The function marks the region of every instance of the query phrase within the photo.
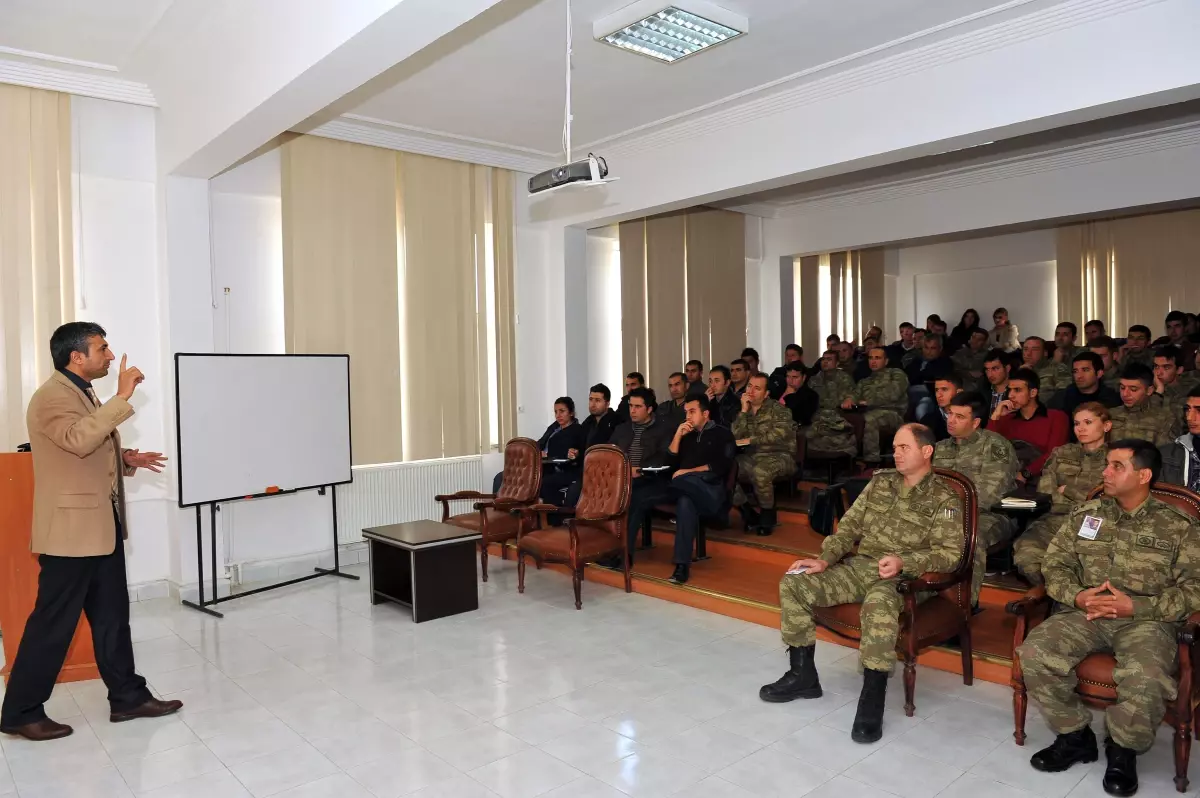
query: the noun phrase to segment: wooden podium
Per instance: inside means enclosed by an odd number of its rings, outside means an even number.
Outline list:
[[[32,525],[34,476],[32,454],[26,453],[0,453],[0,632],[3,636],[4,666],[0,673],[7,680],[26,622],[35,605],[39,569],[37,556],[29,551]],[[90,627],[82,617],[57,681],[65,682],[100,678],[96,665]]]

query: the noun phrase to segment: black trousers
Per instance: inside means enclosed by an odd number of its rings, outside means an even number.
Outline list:
[[[91,626],[96,660],[100,674],[106,686],[111,709],[117,712],[133,709],[153,697],[144,679],[136,673],[131,638],[129,606],[122,528],[118,517],[116,528],[116,544],[112,554],[92,557],[39,556],[40,570],[35,608],[28,619],[11,672],[0,716],[0,725],[8,728],[33,723],[46,718],[43,705],[49,699],[79,621],[81,611],[85,613]]]

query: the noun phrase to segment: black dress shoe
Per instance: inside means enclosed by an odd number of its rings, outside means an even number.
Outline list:
[[[1050,746],[1035,753],[1030,760],[1032,768],[1045,772],[1062,772],[1077,763],[1088,763],[1096,761],[1098,757],[1098,747],[1094,733],[1088,725],[1078,730],[1067,734],[1060,734]]]
[[[747,503],[738,506],[737,509],[743,521],[743,531],[747,533],[754,532],[760,521],[759,511]]]
[[[152,698],[137,707],[126,711],[110,713],[110,722],[118,723],[141,718],[154,718],[169,715],[178,711],[183,705],[182,701],[176,700],[165,701]]]
[[[1102,784],[1106,793],[1116,796],[1132,796],[1138,791],[1138,779],[1136,769],[1136,752],[1131,749],[1119,745],[1108,737],[1105,742],[1107,765]]]
[[[814,660],[816,644],[803,647],[789,647],[789,670],[777,681],[760,688],[760,700],[773,703],[784,703],[800,698],[808,699],[822,697],[822,691]]]
[[[862,743],[873,743],[881,739],[888,673],[864,668],[864,682],[851,732],[852,741]]]
[[[673,572],[669,579],[670,583],[681,584],[685,584],[689,578],[689,565],[685,564],[676,564]]]
[[[757,529],[757,536],[768,536],[772,534],[774,528],[778,525],[777,518],[777,512],[775,508],[763,508],[760,513],[760,522]]]
[[[47,741],[67,737],[73,733],[73,727],[46,718],[39,721],[19,726],[10,726],[0,727],[0,732],[11,735],[19,736],[31,741]]]

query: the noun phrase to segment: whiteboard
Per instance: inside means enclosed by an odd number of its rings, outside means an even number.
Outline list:
[[[176,381],[179,505],[184,507],[272,493],[351,482],[349,355],[236,355],[179,353],[175,355]]]

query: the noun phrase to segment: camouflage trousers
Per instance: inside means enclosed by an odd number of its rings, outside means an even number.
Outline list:
[[[853,556],[817,574],[784,575],[780,585],[782,639],[787,646],[798,647],[811,645],[816,641],[813,608],[861,602],[861,626],[860,659],[862,668],[890,672],[897,660],[896,647],[903,599],[896,590],[897,579],[881,580],[878,574],[878,561],[872,558]]]
[[[767,453],[765,454],[742,454],[737,457],[738,479],[732,498],[732,505],[740,506],[749,502],[761,508],[770,509],[775,507],[774,492],[774,484],[776,480],[789,476],[795,472],[795,460],[793,456],[785,453]],[[749,485],[754,498],[747,495],[744,485]]]
[[[1014,563],[1022,575],[1033,584],[1037,585],[1045,583],[1041,573],[1041,565],[1050,542],[1068,516],[1064,514],[1051,513],[1042,516],[1031,522],[1023,533],[1014,543]]]
[[[1011,518],[980,510],[978,517],[978,529],[972,577],[972,602],[977,604],[986,570],[987,553],[989,548],[1009,538],[1015,530],[1015,523]]]
[[[817,412],[814,416],[812,425],[805,430],[806,446],[806,453],[821,455],[844,455],[852,457],[857,453],[857,443],[851,427],[836,411],[823,410]]]
[[[1117,702],[1105,710],[1107,731],[1116,743],[1140,753],[1150,750],[1165,713],[1165,702],[1174,700],[1177,694],[1176,672],[1177,662],[1176,624],[1130,619],[1107,619],[1088,621],[1080,610],[1067,610],[1054,615],[1033,629],[1026,640],[1017,650],[1029,696],[1036,702],[1049,726],[1060,735],[1083,728],[1091,722],[1091,714],[1074,690],[1078,683],[1075,666],[1092,652],[1111,652],[1117,660],[1114,676],[1117,687]]]
[[[877,408],[866,410],[864,414],[865,425],[862,445],[863,459],[869,463],[877,463],[881,461],[880,446],[881,431],[885,429],[896,431],[904,424],[902,415],[894,410]]]

